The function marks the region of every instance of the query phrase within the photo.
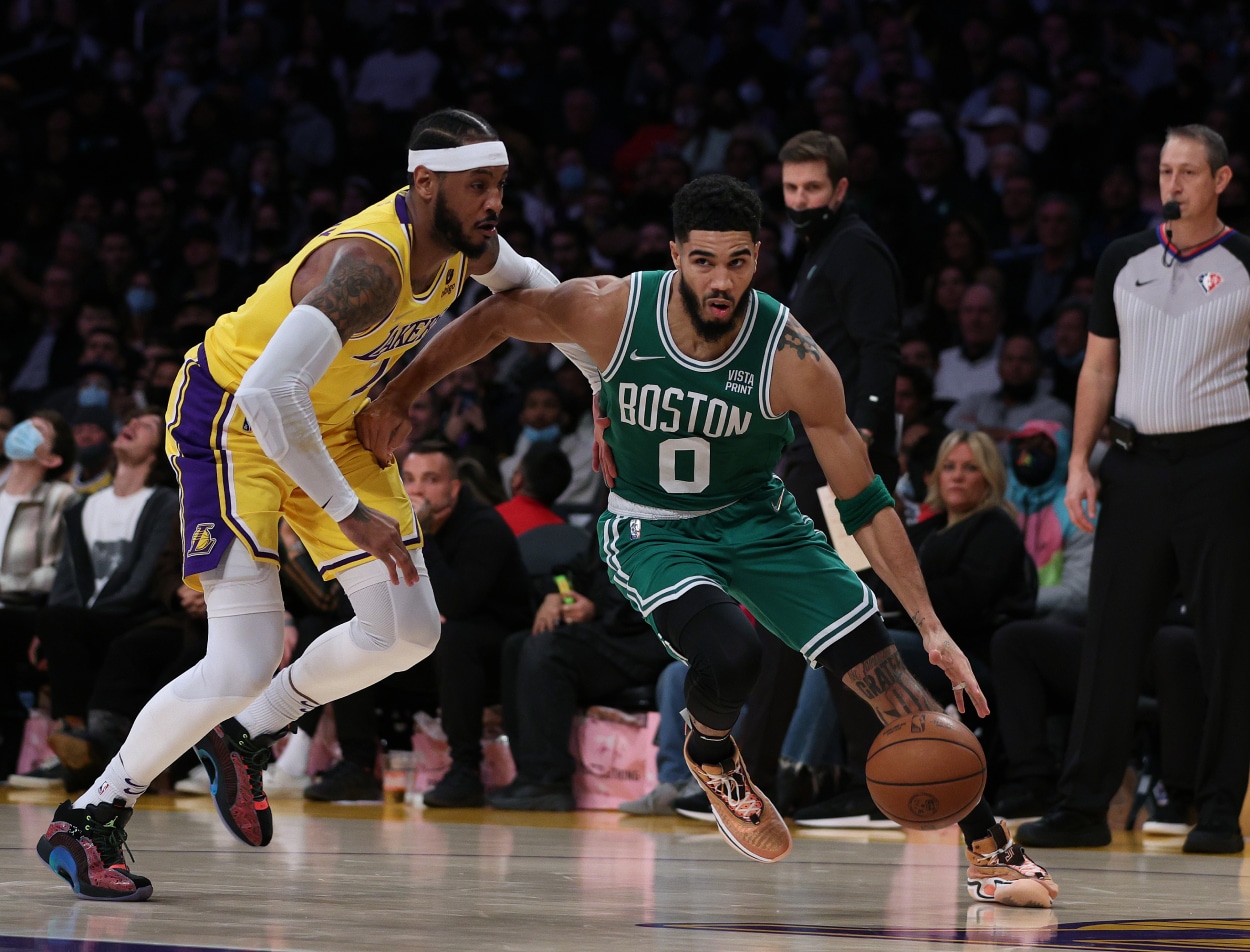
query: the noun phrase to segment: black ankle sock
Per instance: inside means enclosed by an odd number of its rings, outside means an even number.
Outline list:
[[[709,737],[696,731],[692,731],[687,748],[691,759],[700,764],[722,764],[733,759],[734,747],[730,734],[720,737]]]
[[[987,801],[983,797],[977,805],[959,824],[967,845],[970,849],[974,841],[993,835],[993,831],[998,828],[998,823]]]

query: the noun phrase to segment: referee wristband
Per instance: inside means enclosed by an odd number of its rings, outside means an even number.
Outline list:
[[[875,476],[868,486],[855,496],[848,500],[836,499],[835,503],[844,527],[849,535],[866,525],[880,510],[894,506],[894,500],[880,476]]]

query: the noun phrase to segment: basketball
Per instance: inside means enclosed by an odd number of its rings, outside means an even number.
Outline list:
[[[969,813],[981,798],[986,783],[986,761],[979,742],[969,729],[958,720],[940,712],[920,712],[896,721],[882,729],[871,746],[866,763],[867,786],[874,801],[885,816],[906,828],[921,830],[940,829],[958,821]]]

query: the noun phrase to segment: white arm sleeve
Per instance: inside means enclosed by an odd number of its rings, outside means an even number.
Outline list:
[[[246,371],[234,395],[262,449],[337,523],[354,511],[360,500],[326,450],[309,392],[321,378],[343,346],[336,327],[324,313],[312,306],[299,304],[288,314],[253,365]]]
[[[498,236],[499,254],[495,265],[487,274],[473,276],[475,280],[495,292],[519,288],[553,287],[560,283],[553,273],[535,259],[520,256],[503,237]],[[554,344],[585,376],[595,394],[599,393],[601,385],[600,369],[581,346],[571,342],[561,342]]]

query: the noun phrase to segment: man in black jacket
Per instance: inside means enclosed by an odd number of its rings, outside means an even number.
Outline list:
[[[847,155],[838,138],[815,130],[794,135],[780,150],[784,195],[789,215],[806,247],[789,300],[791,310],[837,367],[844,383],[848,415],[867,443],[870,461],[887,486],[894,487],[899,474],[895,445],[894,390],[899,361],[898,340],[903,302],[903,282],[898,266],[883,240],[845,202],[849,184]],[[803,678],[802,659],[774,638],[764,638],[764,665],[740,728],[739,741],[756,779],[769,786]],[[791,414],[796,440],[784,451],[778,472],[802,512],[822,531],[828,532],[816,491],[827,482],[799,420]],[[840,715],[875,734],[878,722],[836,678],[831,682]]]
[[[504,644],[502,692],[504,724],[518,772],[514,783],[488,797],[490,805],[500,810],[573,810],[572,779],[576,764],[569,750],[569,735],[577,707],[606,702],[623,690],[638,686],[652,686],[671,659],[644,618],[634,609],[611,582],[594,538],[586,551],[575,559],[566,572],[571,590],[565,593],[553,590],[543,599],[530,628],[515,633]]]
[[[499,700],[500,654],[505,638],[530,620],[529,581],[513,531],[496,511],[461,488],[453,447],[445,443],[432,442],[416,444],[400,463],[402,477],[426,541],[424,551],[426,567],[443,619],[441,639],[432,659],[437,677],[437,700],[453,763],[448,774],[423,797],[427,807],[477,807],[485,804],[480,772],[483,707]],[[334,702],[337,735],[345,757],[340,766],[304,793],[314,800],[373,800],[382,796],[373,774],[377,745],[376,686]],[[417,707],[431,688],[430,667],[420,664],[381,683],[393,690],[398,686],[409,693],[409,701]]]

